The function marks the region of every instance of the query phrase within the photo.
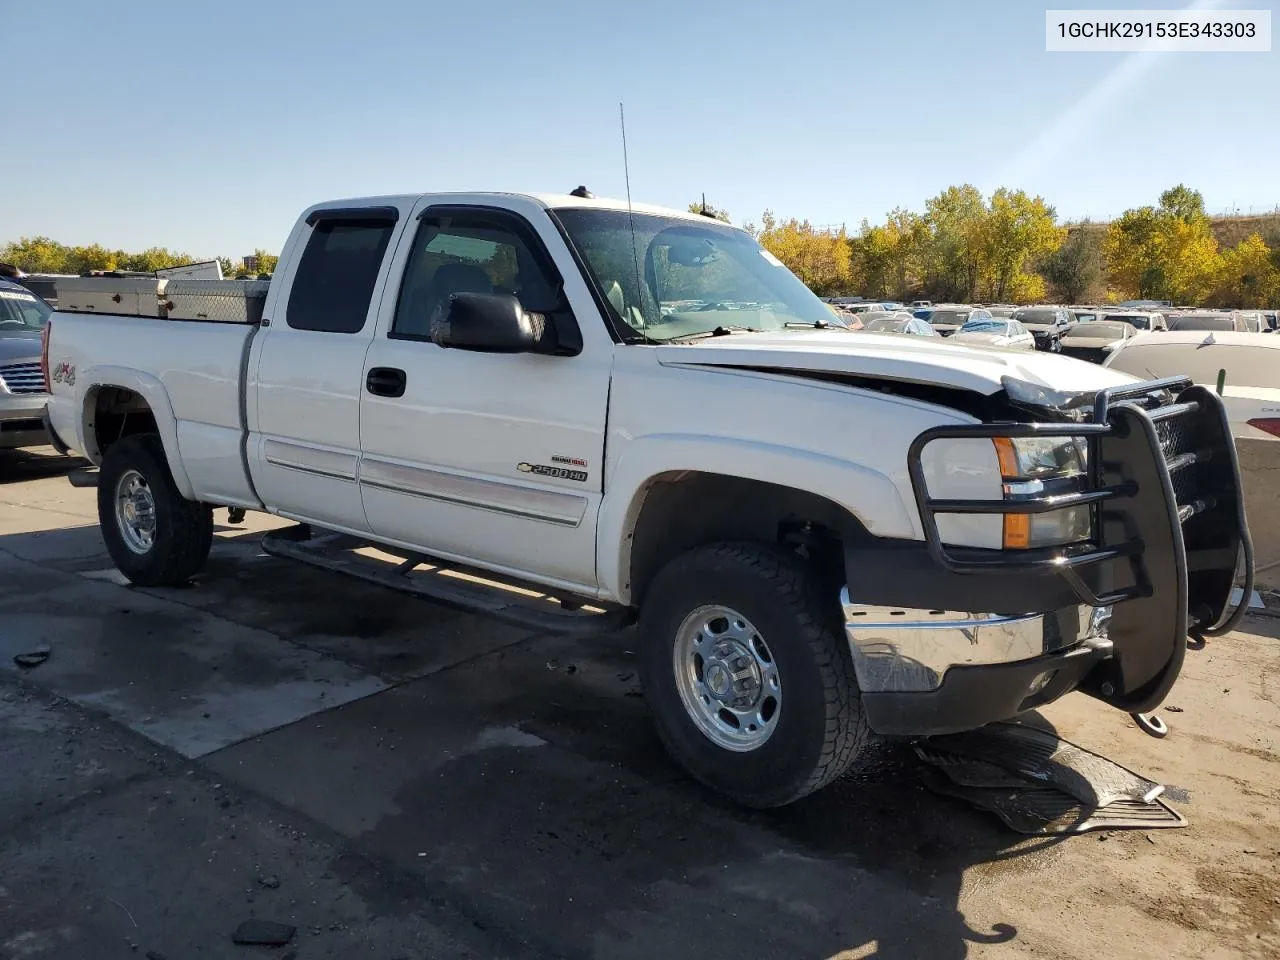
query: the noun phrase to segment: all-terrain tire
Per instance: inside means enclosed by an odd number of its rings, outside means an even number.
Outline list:
[[[140,434],[122,438],[107,449],[99,471],[97,494],[100,529],[109,554],[119,570],[133,583],[143,587],[184,583],[201,570],[211,549],[213,534],[212,509],[207,505],[184,499],[175,485],[160,438],[153,434]],[[139,474],[145,482],[154,505],[154,535],[149,549],[141,550],[130,546],[121,528],[115,505],[122,480],[134,473]]]
[[[825,594],[801,557],[778,547],[755,543],[721,543],[696,548],[672,560],[656,577],[646,593],[640,616],[642,684],[658,733],[671,754],[696,780],[748,807],[767,808],[788,804],[822,788],[848,770],[866,748],[869,736],[850,653],[840,625],[837,597]],[[700,727],[680,696],[673,662],[680,625],[698,608],[712,605],[730,608],[749,620],[766,644],[776,666],[782,692],[775,729],[763,744],[744,752],[717,745]]]

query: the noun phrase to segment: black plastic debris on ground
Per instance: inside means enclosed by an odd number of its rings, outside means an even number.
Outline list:
[[[1015,722],[1001,722],[972,732],[928,738],[916,746],[916,755],[936,769],[928,772],[925,783],[937,792],[962,799],[979,808],[995,813],[1014,831],[1035,835],[1085,832],[1095,830],[1176,828],[1186,826],[1186,820],[1159,798],[1165,787],[1042,729]]]
[[[271,921],[252,919],[241,923],[232,935],[232,942],[239,945],[282,946],[288,943],[296,933],[296,927]]]
[[[48,660],[51,654],[51,647],[47,644],[40,644],[30,651],[18,654],[13,657],[14,663],[21,668],[28,669],[41,665]]]

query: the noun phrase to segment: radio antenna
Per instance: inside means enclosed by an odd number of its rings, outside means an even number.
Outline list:
[[[629,175],[629,164],[626,135],[624,106],[620,100],[619,110],[621,134],[624,162],[624,171],[627,205],[636,282],[636,295],[639,301],[639,305],[636,311],[639,315],[641,324],[640,334],[644,335],[643,290],[638,254],[638,247],[632,202]],[[623,316],[623,321],[629,323],[631,318]]]

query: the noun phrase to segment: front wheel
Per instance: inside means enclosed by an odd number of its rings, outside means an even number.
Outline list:
[[[698,548],[676,558],[656,576],[641,610],[641,678],[658,732],[671,754],[693,777],[744,805],[761,808],[783,806],[825,786],[846,771],[864,749],[869,736],[847,645],[840,630],[835,597],[825,595],[798,556],[775,547],[751,543],[725,543]]]
[[[99,521],[105,545],[116,566],[132,582],[143,587],[185,582],[202,568],[211,548],[213,533],[212,511],[209,506],[184,499],[174,483],[159,436],[147,434],[124,437],[108,448],[100,468],[97,489]]]

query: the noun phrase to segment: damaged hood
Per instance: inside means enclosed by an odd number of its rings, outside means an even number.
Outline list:
[[[667,366],[748,368],[798,376],[812,373],[845,375],[943,386],[989,395],[1002,391],[1002,378],[1011,377],[1061,391],[1094,391],[1140,379],[1098,365],[1050,353],[989,348],[931,338],[882,335],[861,332],[789,330],[775,333],[740,333],[680,343],[661,344],[655,348],[658,362]]]

